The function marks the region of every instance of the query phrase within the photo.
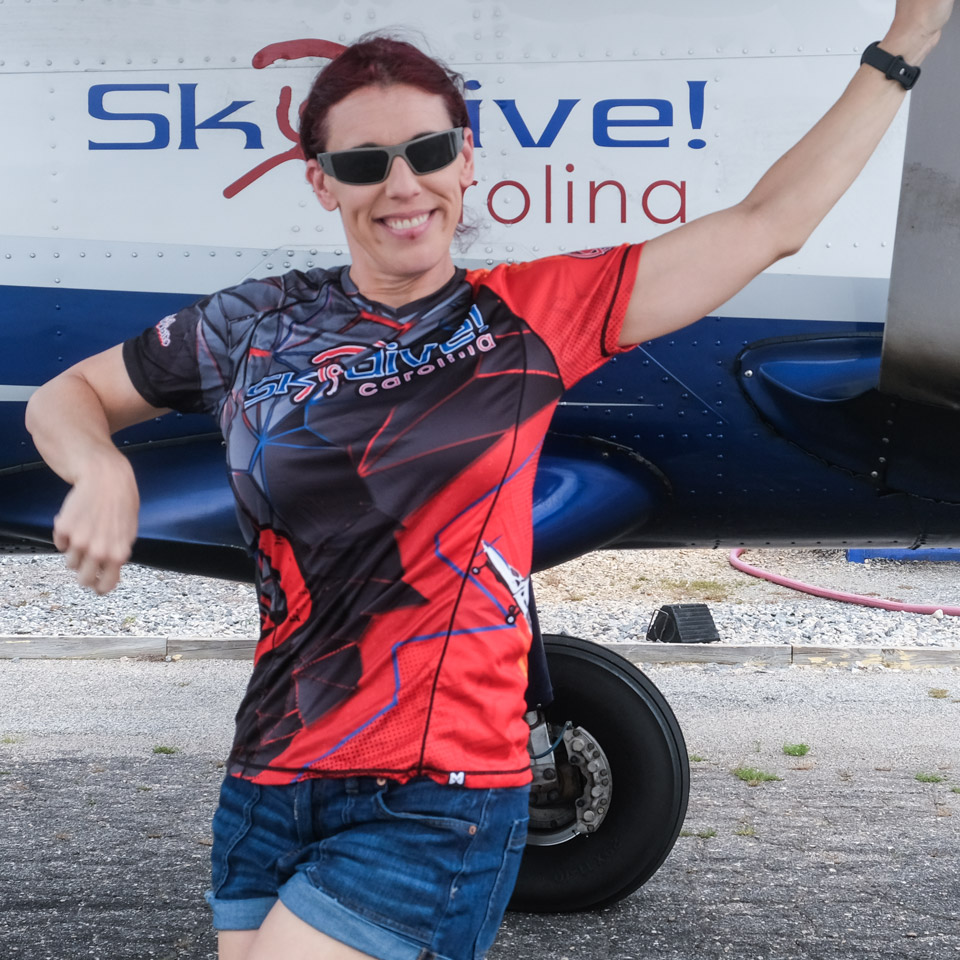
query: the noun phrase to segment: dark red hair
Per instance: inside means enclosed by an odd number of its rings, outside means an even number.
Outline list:
[[[406,84],[441,97],[446,104],[452,127],[469,127],[469,117],[463,95],[463,77],[409,43],[384,36],[365,36],[347,48],[319,72],[301,111],[299,135],[304,155],[309,160],[325,150],[327,135],[327,116],[331,107],[358,89],[371,85]]]

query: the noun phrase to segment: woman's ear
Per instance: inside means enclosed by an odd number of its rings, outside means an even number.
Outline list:
[[[460,179],[462,188],[464,191],[473,184],[474,178],[474,144],[472,130],[469,126],[465,128],[462,152],[465,158],[465,162]]]
[[[331,179],[324,173],[316,159],[309,159],[306,164],[305,177],[310,184],[316,197],[325,210],[331,212],[338,209],[339,204],[329,188]]]

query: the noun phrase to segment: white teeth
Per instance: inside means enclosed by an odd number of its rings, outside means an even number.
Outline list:
[[[428,220],[430,214],[426,213],[413,218],[395,219],[385,219],[385,223],[392,229],[404,230],[413,228],[421,225]]]

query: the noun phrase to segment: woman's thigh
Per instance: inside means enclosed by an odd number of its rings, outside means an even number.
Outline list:
[[[245,948],[247,952],[228,956],[220,955],[220,960],[304,960],[373,960],[370,956],[334,939],[303,921],[278,902],[267,917],[259,931],[253,932]]]
[[[257,935],[258,931],[254,930],[232,930],[230,931],[219,931],[218,936],[218,960],[247,960],[250,950]]]

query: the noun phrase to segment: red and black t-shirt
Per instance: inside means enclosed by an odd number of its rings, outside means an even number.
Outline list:
[[[217,416],[226,441],[227,463],[243,534],[255,556],[262,625],[251,681],[239,710],[229,770],[261,783],[288,783],[305,776],[375,775],[403,779],[421,775],[476,787],[521,785],[530,781],[524,699],[530,631],[526,617],[531,556],[533,482],[540,446],[560,394],[615,352],[641,249],[624,247],[457,273],[435,294],[395,310],[363,299],[342,267],[250,281],[197,302],[124,344],[124,359],[133,383],[149,404]]]

